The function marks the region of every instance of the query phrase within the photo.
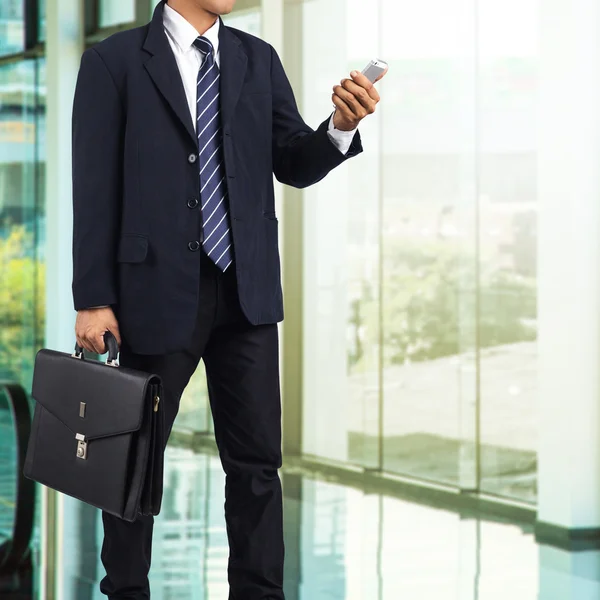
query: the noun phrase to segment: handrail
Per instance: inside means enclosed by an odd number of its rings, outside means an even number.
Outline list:
[[[17,455],[18,461],[17,470],[17,498],[12,538],[0,546],[0,575],[14,574],[18,571],[23,561],[28,555],[33,532],[35,512],[35,483],[23,476],[27,447],[31,429],[31,414],[30,405],[25,391],[20,384],[9,382],[0,382],[0,392],[4,392],[8,398],[17,436]]]

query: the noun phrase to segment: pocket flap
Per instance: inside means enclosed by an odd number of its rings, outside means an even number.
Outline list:
[[[139,430],[142,424],[144,413],[151,410],[151,400],[148,395],[148,385],[160,380],[156,376],[121,367],[111,367],[94,360],[81,360],[64,353],[44,349],[39,351],[36,357],[33,382],[32,396],[39,404],[67,427],[74,435],[78,433],[85,435],[87,440],[118,435]]]
[[[117,257],[118,262],[133,263],[138,263],[143,262],[146,258],[148,250],[148,240],[147,236],[136,234],[123,234],[120,239]]]

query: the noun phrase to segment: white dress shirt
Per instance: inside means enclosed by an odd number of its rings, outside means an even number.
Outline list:
[[[203,59],[203,54],[192,44],[199,35],[196,29],[180,14],[167,4],[164,5],[163,21],[166,34],[178,65],[194,126],[196,125],[196,110],[197,78]],[[329,124],[328,136],[334,145],[345,155],[349,150],[356,131],[342,131],[335,128],[332,115]],[[219,30],[221,21],[217,19],[214,25],[203,34],[213,45],[216,65],[220,67]]]

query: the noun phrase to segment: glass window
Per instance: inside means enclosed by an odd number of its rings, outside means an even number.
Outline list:
[[[241,11],[226,15],[223,19],[224,23],[227,25],[251,34],[257,36],[261,36],[261,13],[260,9],[252,9],[250,10]]]
[[[304,214],[304,352],[304,450],[308,454],[375,467],[379,461],[380,335],[379,302],[380,206],[381,133],[377,119],[370,119],[360,128],[369,151],[334,170],[325,180],[305,191]],[[379,51],[375,17],[365,22],[364,4],[358,0],[340,4],[341,10],[330,11],[329,0],[307,1],[302,7],[288,5],[287,10],[298,10],[303,29],[302,60],[304,65],[302,93],[297,96],[305,119],[314,129],[332,114],[331,87],[354,69],[362,69]]]
[[[44,234],[45,148],[45,60],[28,60],[0,67],[0,380],[19,382],[26,390],[30,389],[35,353],[43,344],[45,291]],[[7,407],[5,398],[0,398],[0,464],[4,467],[0,476],[0,543],[6,532],[7,520],[12,520],[10,494],[14,494],[14,470],[10,476],[5,469],[15,469],[14,434],[8,432],[13,425],[7,421]],[[36,518],[32,546],[33,564],[39,565],[39,520]]]
[[[46,0],[39,0],[39,30],[38,34],[40,41],[46,40]]]
[[[36,88],[36,61],[27,61],[0,67],[0,323],[0,379],[16,380],[27,386],[30,381],[35,353],[42,344],[44,331],[44,301],[43,218],[45,114],[45,87]]]
[[[376,115],[360,125],[366,151],[305,192],[304,289],[304,448],[306,453],[442,482],[468,490],[479,489],[529,500],[535,499],[536,457],[535,405],[536,355],[536,234],[537,212],[535,120],[537,0],[498,5],[481,2],[479,12],[469,0],[429,0],[416,4],[407,0],[380,0],[372,4],[368,21],[361,0],[346,0],[335,13],[326,9],[327,0],[314,0],[302,6],[303,116],[314,127],[328,115],[330,86],[353,68],[359,68],[376,56],[390,62],[390,74],[378,85],[383,101]]]
[[[485,491],[532,501],[536,499],[537,447],[536,405],[537,401],[537,229],[538,218],[536,105],[538,60],[539,0],[508,0],[501,4],[481,1],[477,35],[479,42],[480,147],[479,177],[481,188],[479,196],[480,293],[481,395],[482,477],[481,486]]]
[[[109,27],[115,25],[131,23],[135,21],[135,0],[100,0],[99,11],[99,23],[100,27]]]
[[[475,291],[475,167],[474,94],[474,20],[471,6],[462,0],[428,0],[417,5],[406,0],[381,0],[381,56],[390,62],[390,75],[381,83],[382,171],[382,227],[381,231],[383,280],[382,315],[384,422],[384,469],[473,489],[475,482],[474,448],[476,384],[475,353],[476,296]]]
[[[468,456],[462,440],[471,438],[475,426],[463,427],[464,414],[470,410],[474,419],[475,380],[474,363],[474,208],[473,101],[467,99],[473,85],[473,51],[465,41],[458,43],[472,24],[463,10],[446,10],[442,0],[415,10],[411,3],[383,0],[371,6],[370,19],[365,22],[364,5],[358,0],[346,1],[344,12],[327,17],[326,0],[305,3],[303,57],[306,67],[302,100],[304,117],[314,127],[331,113],[330,87],[353,69],[362,69],[371,58],[380,57],[390,62],[390,75],[378,86],[384,100],[376,115],[360,124],[366,152],[339,168],[305,194],[305,299],[304,448],[307,453],[456,484],[464,477],[458,458]],[[443,35],[429,29],[428,22],[437,5],[446,18]],[[410,22],[398,18],[403,10],[411,14]],[[465,461],[474,477],[474,464]],[[401,20],[402,36],[395,28]]]
[[[173,429],[202,432],[212,431],[212,424],[205,371],[201,362],[192,377],[181,398],[178,414]]]
[[[150,14],[148,15],[148,19],[151,19],[153,15],[154,11],[160,0],[151,0],[150,5]]]
[[[0,4],[0,55],[10,54],[19,52],[24,50],[24,23],[23,6],[24,4],[22,0],[3,0]]]

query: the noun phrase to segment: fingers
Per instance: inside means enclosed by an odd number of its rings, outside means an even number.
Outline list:
[[[369,92],[373,89],[373,83],[363,74],[357,71],[352,71],[350,75],[352,79],[347,81],[352,81],[358,86]]]
[[[351,79],[343,79],[340,85],[333,86],[332,100],[337,109],[334,119],[336,128],[349,131],[356,127],[366,116],[375,112],[377,105],[380,101],[380,95],[373,85],[365,75],[353,70],[350,75]],[[379,81],[386,73],[387,69],[375,81]]]
[[[361,100],[351,92],[341,86],[334,86],[334,95],[341,99],[350,109],[355,119],[360,120],[375,111],[375,104],[371,107],[368,103],[366,107]],[[365,90],[362,92],[366,94]]]
[[[356,80],[344,78],[341,82],[342,86],[349,91],[354,94],[357,98],[362,99],[367,102],[372,99],[376,103],[380,101],[380,96],[377,89],[375,87],[368,79],[361,75],[361,76],[367,83],[363,85]]]
[[[360,104],[352,94],[340,86],[334,86],[334,93],[332,99],[337,107],[336,99],[341,100],[342,102],[342,106],[347,106],[353,118],[361,119],[360,108],[361,108]]]
[[[364,108],[367,114],[373,114],[380,99],[379,93],[371,83],[367,81],[367,82],[370,87],[366,88],[361,86],[351,79],[344,79],[341,83],[341,87],[353,96],[361,107]]]
[[[356,121],[357,118],[353,111],[347,103],[340,97],[333,93],[332,100],[338,112],[340,112],[344,119],[350,122]]]
[[[121,337],[118,322],[114,315],[113,309],[106,309],[110,311],[107,319],[105,323],[106,327],[106,330],[111,332],[115,338],[120,348],[121,345]]]
[[[89,340],[87,335],[76,335],[77,345],[87,351],[91,353],[96,353],[93,343]]]
[[[83,310],[78,312],[75,330],[78,345],[89,352],[99,354],[103,354],[107,351],[104,336],[105,332],[110,330],[116,338],[120,346],[121,338],[117,321],[111,308]]]
[[[76,342],[78,347],[81,348],[85,349],[84,343],[82,339],[78,336],[76,336]]]
[[[354,71],[351,79],[343,79],[340,85],[334,86],[334,93],[338,96],[350,107],[357,119],[361,120],[369,114],[373,114],[380,99],[379,94],[371,82],[363,75]]]
[[[91,331],[88,331],[80,338],[79,345],[89,352],[101,355],[105,353],[106,350],[103,336],[105,332],[99,333],[95,333]]]
[[[99,352],[95,349],[94,344],[89,341],[86,339],[82,338],[78,338],[77,341],[78,346],[82,348],[86,351],[90,353],[102,354]]]
[[[103,332],[94,336],[90,338],[89,342],[97,354],[103,354],[107,351],[105,345],[103,336]]]
[[[379,82],[387,73],[389,69],[389,65],[375,80],[373,83],[363,74],[357,71],[352,71],[351,76],[353,81],[360,86],[368,90],[372,89],[375,82],[376,83]]]

